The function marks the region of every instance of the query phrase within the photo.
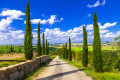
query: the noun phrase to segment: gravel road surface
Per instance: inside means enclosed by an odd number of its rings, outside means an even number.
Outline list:
[[[62,60],[58,59],[58,56],[53,60],[51,62],[46,69],[42,72],[36,77],[35,76],[34,80],[93,80],[88,76],[82,71],[81,71],[75,67],[70,65],[66,62]]]

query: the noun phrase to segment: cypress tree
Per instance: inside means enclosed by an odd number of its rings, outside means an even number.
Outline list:
[[[48,56],[49,54],[49,43],[48,41],[47,48],[48,48],[47,51]]]
[[[66,61],[68,58],[68,54],[67,47],[67,43],[65,43],[65,57]]]
[[[45,55],[45,47],[44,36],[44,31],[42,36],[43,40],[43,44],[42,49],[42,54]]]
[[[45,50],[47,50],[45,52],[47,56],[48,54],[48,47],[47,38],[46,41],[46,46]]]
[[[88,50],[87,37],[87,32],[84,25],[83,26],[83,47],[82,60],[82,65],[85,67],[89,66],[88,65]]]
[[[37,52],[40,57],[42,55],[41,50],[41,46],[40,33],[40,21],[38,24],[38,34],[37,47]]]
[[[72,61],[72,57],[71,46],[71,40],[69,36],[69,61]]]
[[[26,26],[24,38],[24,50],[25,58],[29,60],[32,59],[33,55],[32,44],[32,31],[30,18],[30,14],[29,1],[26,8]]]
[[[93,18],[94,24],[93,22],[94,33],[93,46],[93,62],[94,70],[97,72],[102,72],[103,68],[102,63],[102,58],[101,47],[101,43],[100,36],[99,29],[97,21],[97,16],[95,11]]]
[[[63,59],[65,59],[65,45],[63,43]]]

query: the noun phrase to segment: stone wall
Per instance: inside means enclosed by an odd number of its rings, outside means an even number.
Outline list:
[[[42,63],[50,59],[50,56],[40,56],[42,57],[38,57],[32,60],[27,60],[29,61],[18,63],[20,64],[11,65],[7,67],[0,68],[0,80],[14,80],[21,79],[24,75],[29,73],[30,72],[34,70],[42,64],[40,63]]]

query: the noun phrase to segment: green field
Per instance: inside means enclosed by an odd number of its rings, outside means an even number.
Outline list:
[[[113,50],[111,46],[101,46],[102,50]],[[72,47],[72,50],[78,51],[82,51],[84,49],[81,47]],[[93,51],[93,47],[92,46],[88,46],[88,51]],[[113,49],[116,50],[118,49]]]

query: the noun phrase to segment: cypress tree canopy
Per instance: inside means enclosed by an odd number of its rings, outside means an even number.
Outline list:
[[[72,57],[71,46],[71,40],[69,36],[69,55],[68,53],[69,57],[69,61],[72,61]]]
[[[84,25],[83,26],[83,47],[82,60],[82,65],[85,67],[89,66],[88,65],[88,50],[87,37],[87,32]]]
[[[44,36],[44,31],[42,36],[43,40],[43,44],[42,51],[43,55],[45,55],[45,47]]]
[[[94,32],[93,46],[93,62],[94,70],[97,72],[102,72],[103,68],[102,63],[102,58],[101,47],[101,43],[100,36],[99,29],[97,21],[97,16],[95,11],[93,18],[94,22],[93,24]]]
[[[30,19],[30,14],[29,1],[26,8],[26,26],[24,38],[24,50],[25,58],[29,60],[32,59],[33,55],[32,44],[32,31]]]
[[[37,52],[40,57],[42,55],[41,50],[41,46],[40,33],[40,21],[38,24],[38,34],[37,47]]]

